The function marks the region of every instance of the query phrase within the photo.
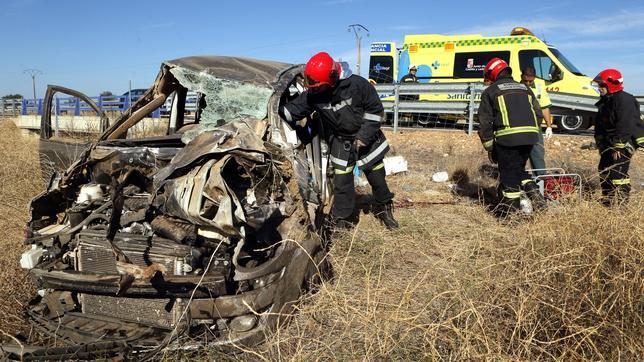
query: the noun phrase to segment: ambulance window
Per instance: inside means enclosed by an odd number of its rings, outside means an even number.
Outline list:
[[[453,74],[454,78],[483,78],[483,71],[486,64],[493,58],[497,57],[509,62],[510,56],[510,51],[501,51],[499,52],[475,52],[459,53],[455,54],[454,67]]]
[[[526,67],[530,66],[534,68],[535,70],[536,77],[547,81],[551,80],[550,70],[553,63],[549,56],[544,52],[540,50],[523,50],[519,52],[519,60],[521,71]]]

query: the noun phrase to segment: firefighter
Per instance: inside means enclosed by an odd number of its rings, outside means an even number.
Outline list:
[[[621,203],[627,202],[631,187],[628,172],[631,158],[636,148],[644,146],[644,125],[640,116],[639,104],[634,96],[624,91],[623,78],[620,72],[615,69],[606,69],[599,73],[594,80],[598,87],[601,96],[596,105],[598,109],[595,128],[595,139],[600,155],[599,169],[602,192],[602,203],[607,206],[614,202]]]
[[[409,66],[409,70],[408,74],[407,74],[401,78],[400,83],[415,83],[419,82],[416,76],[417,71],[417,67],[413,64]],[[419,95],[400,95],[398,100],[405,101],[415,101],[419,100]]]
[[[478,112],[480,125],[479,135],[484,147],[487,151],[491,161],[498,164],[500,176],[499,195],[501,199],[496,211],[498,216],[506,216],[520,207],[521,189],[521,182],[529,177],[525,169],[526,164],[533,146],[538,142],[539,125],[543,116],[541,109],[536,98],[528,86],[517,82],[512,79],[512,70],[505,61],[499,58],[494,58],[487,63],[484,69],[484,79],[490,86],[483,92]]]
[[[332,214],[338,228],[348,228],[355,224],[354,210],[356,196],[355,192],[353,171],[356,166],[364,172],[372,189],[375,202],[373,214],[390,230],[399,227],[394,217],[392,200],[394,195],[389,189],[385,180],[384,157],[389,149],[388,143],[380,128],[384,118],[384,108],[374,87],[365,79],[356,75],[344,76],[340,64],[334,61],[328,53],[320,52],[311,57],[304,67],[304,84],[307,89],[294,99],[279,108],[280,115],[291,124],[309,115],[314,111],[318,113],[330,138],[330,160],[334,169],[333,185],[334,199]]]
[[[410,65],[408,70],[408,74],[402,77],[400,81],[401,83],[405,83],[409,82],[416,83],[417,81],[416,72],[417,74],[417,68],[414,64]]]

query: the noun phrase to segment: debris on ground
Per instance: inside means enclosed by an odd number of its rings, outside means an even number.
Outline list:
[[[389,157],[385,157],[383,161],[385,166],[386,175],[390,175],[408,171],[408,164],[406,160],[403,156],[393,156]]]
[[[226,57],[190,57],[164,63],[153,87],[70,165],[52,178],[47,189],[31,201],[25,243],[33,248],[23,254],[21,265],[28,270],[39,290],[24,311],[35,329],[72,347],[59,348],[2,345],[3,351],[18,351],[16,358],[85,359],[110,356],[131,357],[189,345],[254,344],[262,340],[268,330],[287,318],[305,288],[326,273],[325,248],[319,233],[326,215],[320,153],[309,161],[306,146],[287,142],[289,128],[277,117],[278,102],[298,77],[301,69],[287,64]],[[176,130],[164,136],[133,140],[125,138],[128,130],[144,118],[149,108],[174,95],[184,99],[188,89],[197,90],[204,98],[202,111],[183,133],[184,112],[172,115]],[[321,150],[319,138],[307,146]]]
[[[444,171],[439,171],[441,172],[437,172],[432,175],[432,180],[435,182],[439,183],[446,182],[449,180],[449,176],[448,172]]]

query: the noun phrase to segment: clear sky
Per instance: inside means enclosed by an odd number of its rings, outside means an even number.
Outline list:
[[[405,34],[439,33],[446,34],[479,33],[483,35],[507,35],[514,26],[525,26],[538,36],[555,45],[584,73],[591,76],[608,67],[615,67],[623,72],[627,91],[644,95],[644,0],[508,1],[431,1],[322,0],[314,1],[225,1],[159,0],[155,1],[87,0],[0,0],[0,96],[15,92],[31,97],[31,78],[22,71],[32,67],[44,73],[37,77],[37,96],[42,97],[47,84],[63,85],[93,96],[105,90],[118,94],[127,91],[129,80],[134,88],[146,88],[152,83],[162,61],[190,55],[237,55],[295,63],[305,62],[315,52],[325,50],[355,66],[356,50],[355,36],[347,31],[348,24],[360,23],[370,30],[370,35],[363,40],[363,74],[368,62],[368,46],[371,41],[401,41]]]

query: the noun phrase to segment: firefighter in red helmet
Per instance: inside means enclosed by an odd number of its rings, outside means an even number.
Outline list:
[[[304,67],[304,84],[307,89],[294,99],[278,108],[280,115],[288,122],[292,124],[316,111],[322,120],[326,134],[330,135],[330,158],[334,171],[333,183],[334,199],[332,215],[340,228],[350,227],[356,222],[354,210],[356,198],[353,171],[356,166],[364,172],[371,186],[375,202],[373,209],[374,215],[389,229],[397,228],[398,224],[393,215],[393,194],[389,189],[385,180],[384,157],[390,147],[380,127],[384,119],[384,108],[374,87],[365,79],[356,75],[352,75],[327,53],[321,52],[311,57]]]
[[[595,138],[600,154],[599,170],[602,190],[602,203],[607,206],[614,202],[621,203],[628,201],[631,186],[628,172],[632,155],[637,147],[644,147],[644,124],[640,116],[640,107],[635,97],[624,91],[623,78],[620,72],[615,69],[606,69],[598,74],[594,79],[601,95],[600,100],[595,104],[598,108],[595,124]]]
[[[489,87],[482,93],[480,106],[478,111],[480,126],[479,135],[484,147],[488,152],[491,161],[498,164],[500,176],[500,184],[499,191],[501,200],[496,210],[498,216],[504,216],[519,209],[523,180],[529,179],[525,167],[533,146],[538,142],[538,135],[543,115],[537,99],[529,87],[512,79],[512,70],[505,61],[499,58],[492,58],[484,68],[484,78]],[[546,204],[538,190],[526,190],[531,199],[541,204]]]

